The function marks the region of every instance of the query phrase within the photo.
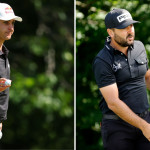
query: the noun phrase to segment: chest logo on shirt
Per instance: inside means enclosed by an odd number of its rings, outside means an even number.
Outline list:
[[[117,63],[113,64],[113,69],[116,73],[117,70],[122,69],[122,68],[121,64],[116,62]]]

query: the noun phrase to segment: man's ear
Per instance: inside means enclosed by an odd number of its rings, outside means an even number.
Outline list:
[[[107,29],[107,31],[110,37],[113,37],[114,35],[114,33],[112,29]]]

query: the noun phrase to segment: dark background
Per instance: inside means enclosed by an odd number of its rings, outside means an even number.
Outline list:
[[[0,2],[8,3],[14,10],[15,14],[23,18],[23,22],[15,22],[15,31],[12,39],[4,43],[6,47],[10,50],[9,57],[11,68],[11,75],[12,85],[10,89],[10,98],[8,114],[8,119],[3,124],[3,137],[0,141],[0,149],[73,149],[74,145],[74,100],[73,102],[74,94],[74,64],[73,66],[74,58],[74,50],[73,46],[74,42],[73,36],[74,30],[74,0],[61,0],[57,1],[47,0],[1,0]]]
[[[103,145],[100,132],[101,132],[100,127],[100,123],[102,116],[98,106],[100,99],[101,99],[97,85],[96,86],[94,75],[92,69],[92,62],[97,53],[103,48],[105,40],[108,35],[105,28],[104,21],[105,16],[108,12],[114,8],[122,8],[126,9],[131,13],[133,18],[141,22],[140,24],[134,24],[135,30],[135,34],[136,38],[135,39],[143,42],[145,46],[147,53],[149,61],[150,59],[150,1],[140,0],[139,1],[135,0],[130,1],[126,0],[120,0],[116,1],[112,0],[77,0],[76,3],[76,55],[77,61],[76,67],[77,76],[76,80],[77,84],[76,102],[77,107],[76,109],[77,115],[76,113],[77,119],[76,117],[77,122],[76,127],[77,125],[77,150],[103,150]],[[150,95],[148,91],[148,99]]]

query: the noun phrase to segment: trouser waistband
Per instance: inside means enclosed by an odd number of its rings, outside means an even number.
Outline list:
[[[121,118],[119,116],[115,115],[108,114],[104,114],[103,117],[103,119],[108,119],[119,120]],[[149,112],[149,110],[147,110],[142,113],[136,113],[138,116],[142,118],[146,116]]]

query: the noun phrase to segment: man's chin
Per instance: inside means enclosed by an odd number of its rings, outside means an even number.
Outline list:
[[[12,38],[10,37],[6,37],[5,40],[10,40]]]
[[[134,41],[135,40],[131,40],[127,42],[129,46],[132,45],[133,45]]]

